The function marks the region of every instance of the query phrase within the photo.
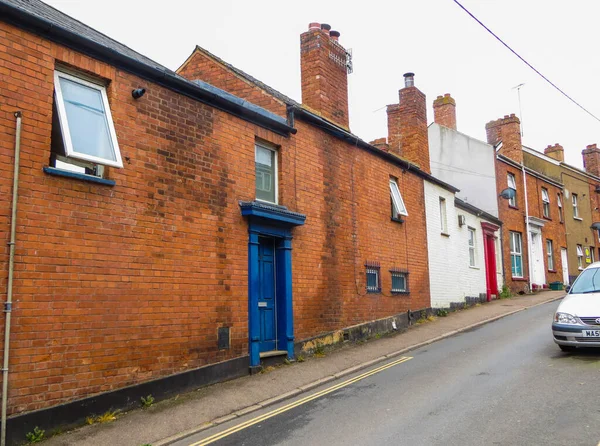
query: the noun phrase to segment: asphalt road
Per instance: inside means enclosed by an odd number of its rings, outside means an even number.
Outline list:
[[[600,439],[600,350],[563,354],[553,342],[550,328],[552,315],[558,303],[554,302],[529,309],[479,328],[408,353],[412,358],[327,394],[228,435],[211,444],[220,445],[412,445],[581,445],[598,446]],[[235,420],[181,441],[177,445],[205,444],[203,440],[295,401],[290,401]],[[335,383],[316,389],[313,393],[332,387]]]

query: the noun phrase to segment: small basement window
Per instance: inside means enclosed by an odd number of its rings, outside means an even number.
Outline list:
[[[380,268],[379,263],[367,262],[365,266],[366,268],[366,288],[368,293],[377,293],[381,291],[380,276]]]
[[[56,168],[84,174],[99,176],[103,176],[103,166],[123,167],[121,156],[108,101],[105,86],[58,70],[54,74],[54,97],[51,165]]]
[[[391,293],[408,293],[408,272],[400,270],[393,269],[390,271],[391,275],[392,282]]]

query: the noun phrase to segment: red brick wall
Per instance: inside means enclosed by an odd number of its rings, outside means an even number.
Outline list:
[[[513,113],[495,121],[492,121],[486,124],[487,143],[493,145],[502,140],[502,146],[500,153],[520,164],[523,164],[523,157],[521,136],[520,121]]]
[[[426,96],[416,86],[404,87],[399,92],[399,104],[387,105],[388,121],[388,136],[389,150],[416,164],[425,172],[431,173],[430,166],[426,109]]]
[[[241,77],[233,74],[231,70],[226,69],[222,64],[217,62],[213,56],[202,49],[197,47],[186,61],[176,72],[186,78],[192,80],[202,80],[211,79],[211,84],[216,87],[229,92],[234,91],[240,92],[243,97],[254,104],[258,105],[274,113],[285,116],[286,110],[286,105],[247,81]]]
[[[544,220],[544,225],[542,229],[542,237],[544,257],[544,270],[546,274],[546,284],[556,281],[563,282],[562,266],[561,259],[560,248],[566,248],[566,243],[565,224],[560,222],[557,201],[557,194],[561,192],[561,189],[541,179],[527,174],[527,183],[528,205],[529,215]],[[550,200],[550,217],[546,218],[543,214],[542,188],[547,188]],[[548,239],[553,241],[553,248],[554,270],[548,270],[548,261],[546,243]],[[564,211],[564,198],[561,197],[563,202],[563,213]]]
[[[11,192],[14,136],[14,110],[23,110],[21,177],[16,256],[9,403],[11,413],[37,409],[247,354],[247,225],[240,214],[238,201],[254,199],[254,144],[257,137],[279,145],[280,203],[308,216],[305,226],[294,229],[293,261],[295,333],[298,339],[404,311],[430,306],[423,187],[420,178],[302,122],[297,122],[298,135],[285,138],[83,55],[0,22],[0,71],[3,87],[0,92],[0,191],[7,198]],[[114,188],[46,175],[42,169],[49,161],[52,114],[53,74],[56,61],[109,80],[107,90],[125,168],[108,170],[108,177],[116,181]],[[9,201],[0,200],[0,294],[6,293]],[[403,224],[390,221],[389,175],[397,176],[410,215]],[[390,267],[409,268],[410,296],[390,296]],[[365,294],[365,261],[380,261],[383,294]],[[217,327],[232,327],[231,350],[217,350]],[[243,86],[250,97],[258,91],[235,79],[223,81],[223,85]],[[136,101],[131,96],[132,88],[145,86],[147,95]],[[277,104],[268,99],[263,105],[269,109]]]
[[[330,37],[328,30],[310,29],[301,35],[301,66],[302,100],[303,104],[320,114],[327,119],[345,128],[349,127],[348,102],[348,87],[346,61],[346,50],[336,41]]]
[[[582,152],[584,169],[589,173],[596,176],[600,176],[600,148],[597,148],[597,144],[592,144],[587,146]]]
[[[443,96],[439,96],[435,99],[433,104],[434,116],[434,121],[438,124],[455,130],[457,129],[456,114],[456,102],[448,93]]]
[[[497,189],[501,191],[508,187],[507,176],[509,172],[514,175],[517,188],[517,202],[514,208],[509,205],[507,199],[498,198],[499,212],[499,217],[503,224],[502,230],[503,236],[503,261],[505,272],[505,281],[507,285],[513,292],[517,292],[526,290],[530,272],[528,254],[528,238],[526,232],[524,187],[521,169],[496,159],[496,169]],[[544,257],[544,269],[547,283],[555,281],[563,282],[560,248],[566,247],[565,224],[560,222],[556,197],[561,189],[537,177],[527,174],[528,213],[530,217],[536,217],[545,221],[542,230],[542,241]],[[512,277],[510,249],[510,231],[522,233],[523,251],[523,279]],[[549,220],[543,216],[542,196],[541,187],[547,188],[551,203]],[[548,270],[548,262],[546,244],[547,239],[553,240],[554,262],[554,270]],[[563,197],[563,210],[566,202]]]

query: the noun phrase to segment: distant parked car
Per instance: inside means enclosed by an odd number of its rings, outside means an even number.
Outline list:
[[[596,262],[587,267],[577,278],[571,287],[567,289],[568,294],[564,297],[555,314],[552,326],[554,341],[563,351],[573,351],[577,347],[600,347],[600,262]]]

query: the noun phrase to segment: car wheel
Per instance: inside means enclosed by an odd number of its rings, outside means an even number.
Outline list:
[[[559,348],[564,352],[574,352],[576,349],[576,347],[572,346],[559,345]]]

